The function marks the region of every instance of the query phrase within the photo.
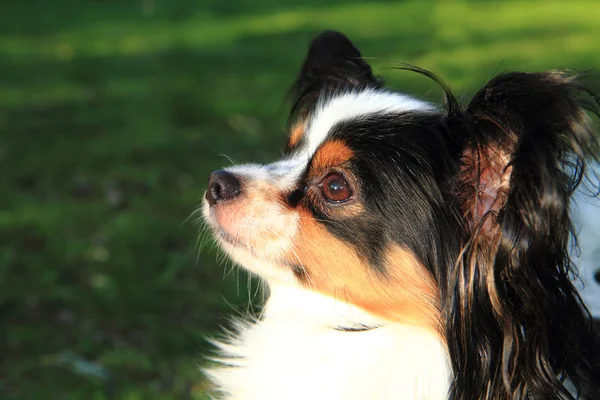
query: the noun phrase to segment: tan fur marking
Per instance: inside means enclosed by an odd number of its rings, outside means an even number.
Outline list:
[[[353,152],[342,140],[333,140],[325,143],[319,147],[313,156],[311,166],[312,172],[316,174],[321,173],[332,167],[345,165],[353,156]]]
[[[305,128],[305,123],[303,122],[299,122],[294,125],[291,130],[290,136],[288,142],[288,148],[292,148],[296,147],[302,138],[304,134]]]
[[[436,285],[432,277],[410,252],[398,246],[389,249],[384,256],[388,275],[384,277],[372,270],[356,252],[353,247],[333,236],[322,225],[315,221],[307,214],[301,216],[294,246],[294,256],[304,267],[306,275],[306,285],[317,291],[357,306],[388,320],[411,324],[441,333],[439,302]]]

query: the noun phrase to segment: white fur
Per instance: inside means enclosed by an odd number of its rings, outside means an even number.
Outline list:
[[[325,101],[320,102],[315,113],[308,126],[308,144],[305,151],[310,154],[314,153],[330,132],[332,127],[341,122],[367,116],[371,114],[381,114],[402,113],[410,111],[435,112],[436,108],[429,104],[400,93],[372,89],[368,89],[360,92],[347,92],[332,98],[325,97]]]
[[[221,399],[242,400],[313,400],[416,399],[439,400],[446,399],[450,380],[450,368],[446,350],[437,334],[418,328],[379,320],[360,310],[340,301],[302,289],[286,285],[278,285],[271,288],[271,295],[265,307],[262,320],[254,323],[237,322],[237,333],[225,341],[216,343],[221,352],[217,366],[205,372],[221,391]],[[333,329],[338,326],[354,326],[358,324],[381,325],[375,329],[359,332],[347,332]]]

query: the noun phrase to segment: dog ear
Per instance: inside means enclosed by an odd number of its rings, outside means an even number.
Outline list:
[[[580,102],[582,95],[590,95],[589,91],[579,84],[576,77],[560,71],[552,71],[543,73],[510,73],[496,77],[474,96],[466,111],[470,124],[463,146],[462,175],[465,191],[462,195],[464,201],[463,207],[474,226],[483,229],[483,234],[493,235],[502,227],[516,223],[527,225],[531,236],[546,237],[553,228],[569,228],[569,199],[583,177],[586,163],[599,156],[599,147],[588,116],[585,111],[586,104]],[[518,219],[509,213],[517,211],[524,215]],[[592,93],[592,100],[597,103],[597,99]]]
[[[581,86],[576,77],[563,72],[553,71],[542,73],[507,73],[494,78],[475,95],[465,112],[460,114],[462,142],[462,170],[459,180],[461,206],[471,233],[458,266],[451,290],[461,309],[452,311],[448,331],[458,337],[449,338],[455,369],[475,376],[458,377],[465,392],[455,394],[457,398],[542,398],[546,399],[571,398],[559,378],[566,375],[576,382],[586,373],[577,369],[582,353],[580,335],[590,330],[581,301],[570,280],[569,240],[573,231],[569,210],[570,198],[582,179],[586,163],[599,156],[599,146],[586,107],[598,105],[598,98]],[[487,390],[490,396],[482,395],[481,390]],[[582,96],[593,101],[581,102]]]
[[[302,119],[313,109],[321,95],[339,91],[370,87],[381,87],[381,82],[374,77],[370,66],[362,59],[359,51],[347,37],[341,33],[333,31],[325,31],[314,38],[310,46],[309,50],[298,77],[292,88],[292,96],[294,100],[292,115]]]

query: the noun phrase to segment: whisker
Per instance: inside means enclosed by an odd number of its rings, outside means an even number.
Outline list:
[[[219,156],[225,158],[231,165],[235,165],[237,164],[233,158],[223,153],[218,153]]]
[[[202,219],[202,205],[199,205],[194,209],[186,219],[180,224],[179,228],[180,228],[192,218],[198,216],[193,222],[194,224],[199,223]]]
[[[253,298],[256,298],[260,290],[263,289],[263,281],[259,278],[257,282],[255,293],[254,292]]]
[[[248,310],[251,306],[252,301],[251,290],[252,282],[252,278],[250,274],[247,274],[247,290],[248,300],[247,305],[248,303]]]
[[[304,265],[300,260],[300,259],[295,250],[292,249],[291,252],[298,262],[298,266],[303,270],[304,276],[306,276],[308,280],[309,286],[313,288],[317,288],[311,276],[308,274],[306,269]]]

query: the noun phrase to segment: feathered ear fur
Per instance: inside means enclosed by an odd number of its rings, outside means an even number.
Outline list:
[[[333,31],[325,31],[315,37],[311,43],[309,51],[296,81],[292,88],[292,94],[294,101],[292,116],[302,119],[313,109],[321,95],[343,90],[350,90],[354,88],[381,87],[381,82],[374,77],[370,66],[362,59],[359,51],[347,37],[341,33]]]
[[[582,87],[574,76],[555,71],[542,73],[509,73],[496,77],[475,95],[466,111],[447,116],[454,135],[462,142],[462,172],[459,178],[461,203],[469,235],[449,288],[450,298],[446,305],[448,343],[455,373],[451,399],[550,399],[573,398],[565,388],[562,380],[568,377],[578,389],[592,382],[600,386],[600,367],[585,361],[594,356],[591,320],[570,280],[569,238],[573,231],[569,214],[570,197],[584,175],[586,162],[598,155],[598,146],[590,119],[584,110],[598,104],[598,98]],[[587,387],[586,398],[600,399],[600,389]],[[587,96],[588,103],[580,101]]]

